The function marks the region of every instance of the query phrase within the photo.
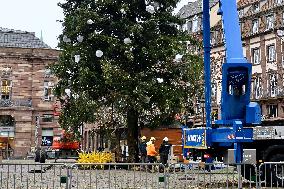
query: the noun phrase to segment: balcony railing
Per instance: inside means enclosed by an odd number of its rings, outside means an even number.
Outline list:
[[[32,100],[5,100],[1,99],[0,102],[0,107],[32,107]]]
[[[255,92],[252,92],[251,95],[251,99],[254,100],[262,100],[274,98],[284,98],[284,89],[280,87],[276,88],[276,89],[274,93],[271,93],[271,91],[262,91],[260,95],[256,98]]]

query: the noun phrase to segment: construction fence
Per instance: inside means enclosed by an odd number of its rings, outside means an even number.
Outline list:
[[[284,163],[264,163],[258,166],[247,164],[229,165],[221,163],[208,163],[193,162],[186,164],[180,163],[172,164],[165,166],[161,164],[139,163],[89,163],[63,164],[59,163],[45,164],[0,164],[0,189],[80,189],[155,189],[177,189],[200,188],[266,188],[270,187],[277,188],[283,188],[284,184]]]

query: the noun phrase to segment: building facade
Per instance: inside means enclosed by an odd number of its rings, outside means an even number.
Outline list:
[[[53,136],[62,134],[53,113],[55,100],[52,94],[52,89],[56,81],[47,65],[55,63],[58,59],[59,51],[52,49],[36,37],[34,33],[0,28],[0,85],[1,89],[0,110],[0,148],[5,156],[25,157],[32,147],[39,146],[48,146],[52,144]]]
[[[253,68],[251,88],[252,87],[251,100],[259,103],[261,107],[263,124],[271,125],[270,124],[284,125],[284,103],[283,99],[284,95],[283,86],[283,72],[284,60],[283,56],[284,46],[284,0],[238,0],[238,9],[241,29],[242,33],[243,49],[244,55],[248,61],[252,63]],[[221,92],[221,67],[223,62],[225,62],[225,53],[224,42],[221,18],[216,15],[216,11],[219,7],[218,3],[211,6],[211,42],[212,48],[211,52],[212,82],[212,103],[214,111],[220,112]],[[201,27],[196,31],[189,31],[189,33],[195,32],[201,34],[202,29]],[[185,18],[189,21],[193,19],[196,15],[191,15],[191,16]],[[187,8],[188,13],[192,11]],[[200,12],[196,14],[202,16]]]

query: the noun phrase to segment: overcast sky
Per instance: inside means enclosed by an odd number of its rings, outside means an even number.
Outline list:
[[[62,2],[64,0],[0,0],[1,9],[0,14],[0,27],[25,31],[34,32],[36,33],[36,36],[40,38],[42,30],[43,41],[54,49],[57,45],[57,38],[62,31],[61,24],[56,20],[62,20],[63,16],[62,9],[56,5],[58,2]],[[184,5],[193,0],[181,0],[177,8],[180,9]]]

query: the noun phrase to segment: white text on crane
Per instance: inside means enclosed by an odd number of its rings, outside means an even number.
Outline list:
[[[202,136],[200,135],[187,135],[187,141],[191,141],[199,143],[201,142]]]

